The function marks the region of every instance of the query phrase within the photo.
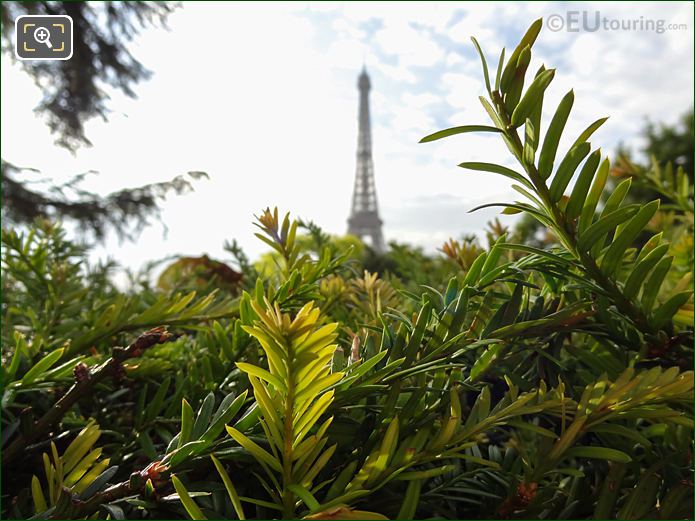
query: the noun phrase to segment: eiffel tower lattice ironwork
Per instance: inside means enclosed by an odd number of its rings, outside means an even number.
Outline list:
[[[348,233],[363,238],[369,238],[371,247],[378,252],[384,252],[385,248],[382,230],[382,221],[379,216],[373,166],[370,122],[369,101],[370,80],[365,69],[363,69],[358,79],[358,86],[360,94],[359,109],[359,127],[356,171],[351,212],[348,222]]]

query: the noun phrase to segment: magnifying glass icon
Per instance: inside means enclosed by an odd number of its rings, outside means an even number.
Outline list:
[[[34,32],[34,37],[37,42],[45,44],[50,50],[53,47],[50,41],[50,34],[49,30],[44,27],[38,27]]]

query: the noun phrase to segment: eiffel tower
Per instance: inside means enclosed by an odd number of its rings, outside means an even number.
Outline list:
[[[364,67],[358,79],[358,88],[360,93],[359,112],[359,126],[356,173],[353,193],[351,213],[348,222],[348,233],[363,238],[368,238],[370,245],[375,251],[380,253],[385,251],[385,247],[382,232],[382,222],[379,216],[373,166],[369,105],[370,80]]]

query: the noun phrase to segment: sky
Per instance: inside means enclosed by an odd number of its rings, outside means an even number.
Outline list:
[[[514,166],[499,136],[464,135],[420,145],[420,138],[436,130],[463,124],[490,124],[477,98],[485,92],[480,63],[469,37],[476,35],[493,70],[503,46],[510,52],[533,20],[545,18],[529,71],[542,65],[558,69],[545,98],[543,118],[545,129],[561,97],[573,87],[576,101],[560,149],[561,154],[587,125],[602,116],[611,116],[591,141],[610,156],[621,142],[639,151],[640,133],[647,120],[672,124],[693,104],[693,4],[689,2],[427,2],[288,2],[260,3],[186,2],[168,18],[168,29],[146,28],[131,44],[131,53],[154,73],[151,79],[136,86],[137,100],[112,91],[108,121],[92,120],[85,127],[93,146],[71,153],[56,146],[44,121],[32,112],[42,94],[20,67],[3,54],[1,86],[1,157],[14,164],[38,169],[58,182],[92,169],[100,173],[86,178],[83,187],[101,194],[163,180],[193,170],[206,171],[211,179],[196,181],[194,193],[171,197],[161,206],[167,234],[159,223],[144,230],[135,242],[119,242],[115,236],[95,248],[94,258],[115,257],[122,265],[135,268],[147,261],[175,254],[225,259],[224,242],[235,237],[253,259],[268,248],[254,237],[253,216],[268,205],[315,222],[334,235],[346,233],[355,168],[358,98],[356,79],[364,64],[371,78],[371,112],[376,185],[386,241],[410,242],[432,253],[449,238],[482,231],[486,222],[497,215],[495,210],[467,213],[478,204],[515,199],[506,178],[465,171],[455,165],[464,161],[485,161]],[[658,20],[665,24],[665,31],[655,30]],[[513,217],[501,216],[502,223],[513,223]]]

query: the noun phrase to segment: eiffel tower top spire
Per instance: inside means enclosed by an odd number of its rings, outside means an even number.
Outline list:
[[[348,232],[361,238],[369,237],[372,248],[378,252],[383,252],[385,248],[382,232],[382,222],[379,216],[373,166],[369,103],[369,91],[371,87],[371,82],[364,66],[357,81],[360,94],[359,109],[359,126],[356,171],[352,202],[351,214],[348,220]]]

